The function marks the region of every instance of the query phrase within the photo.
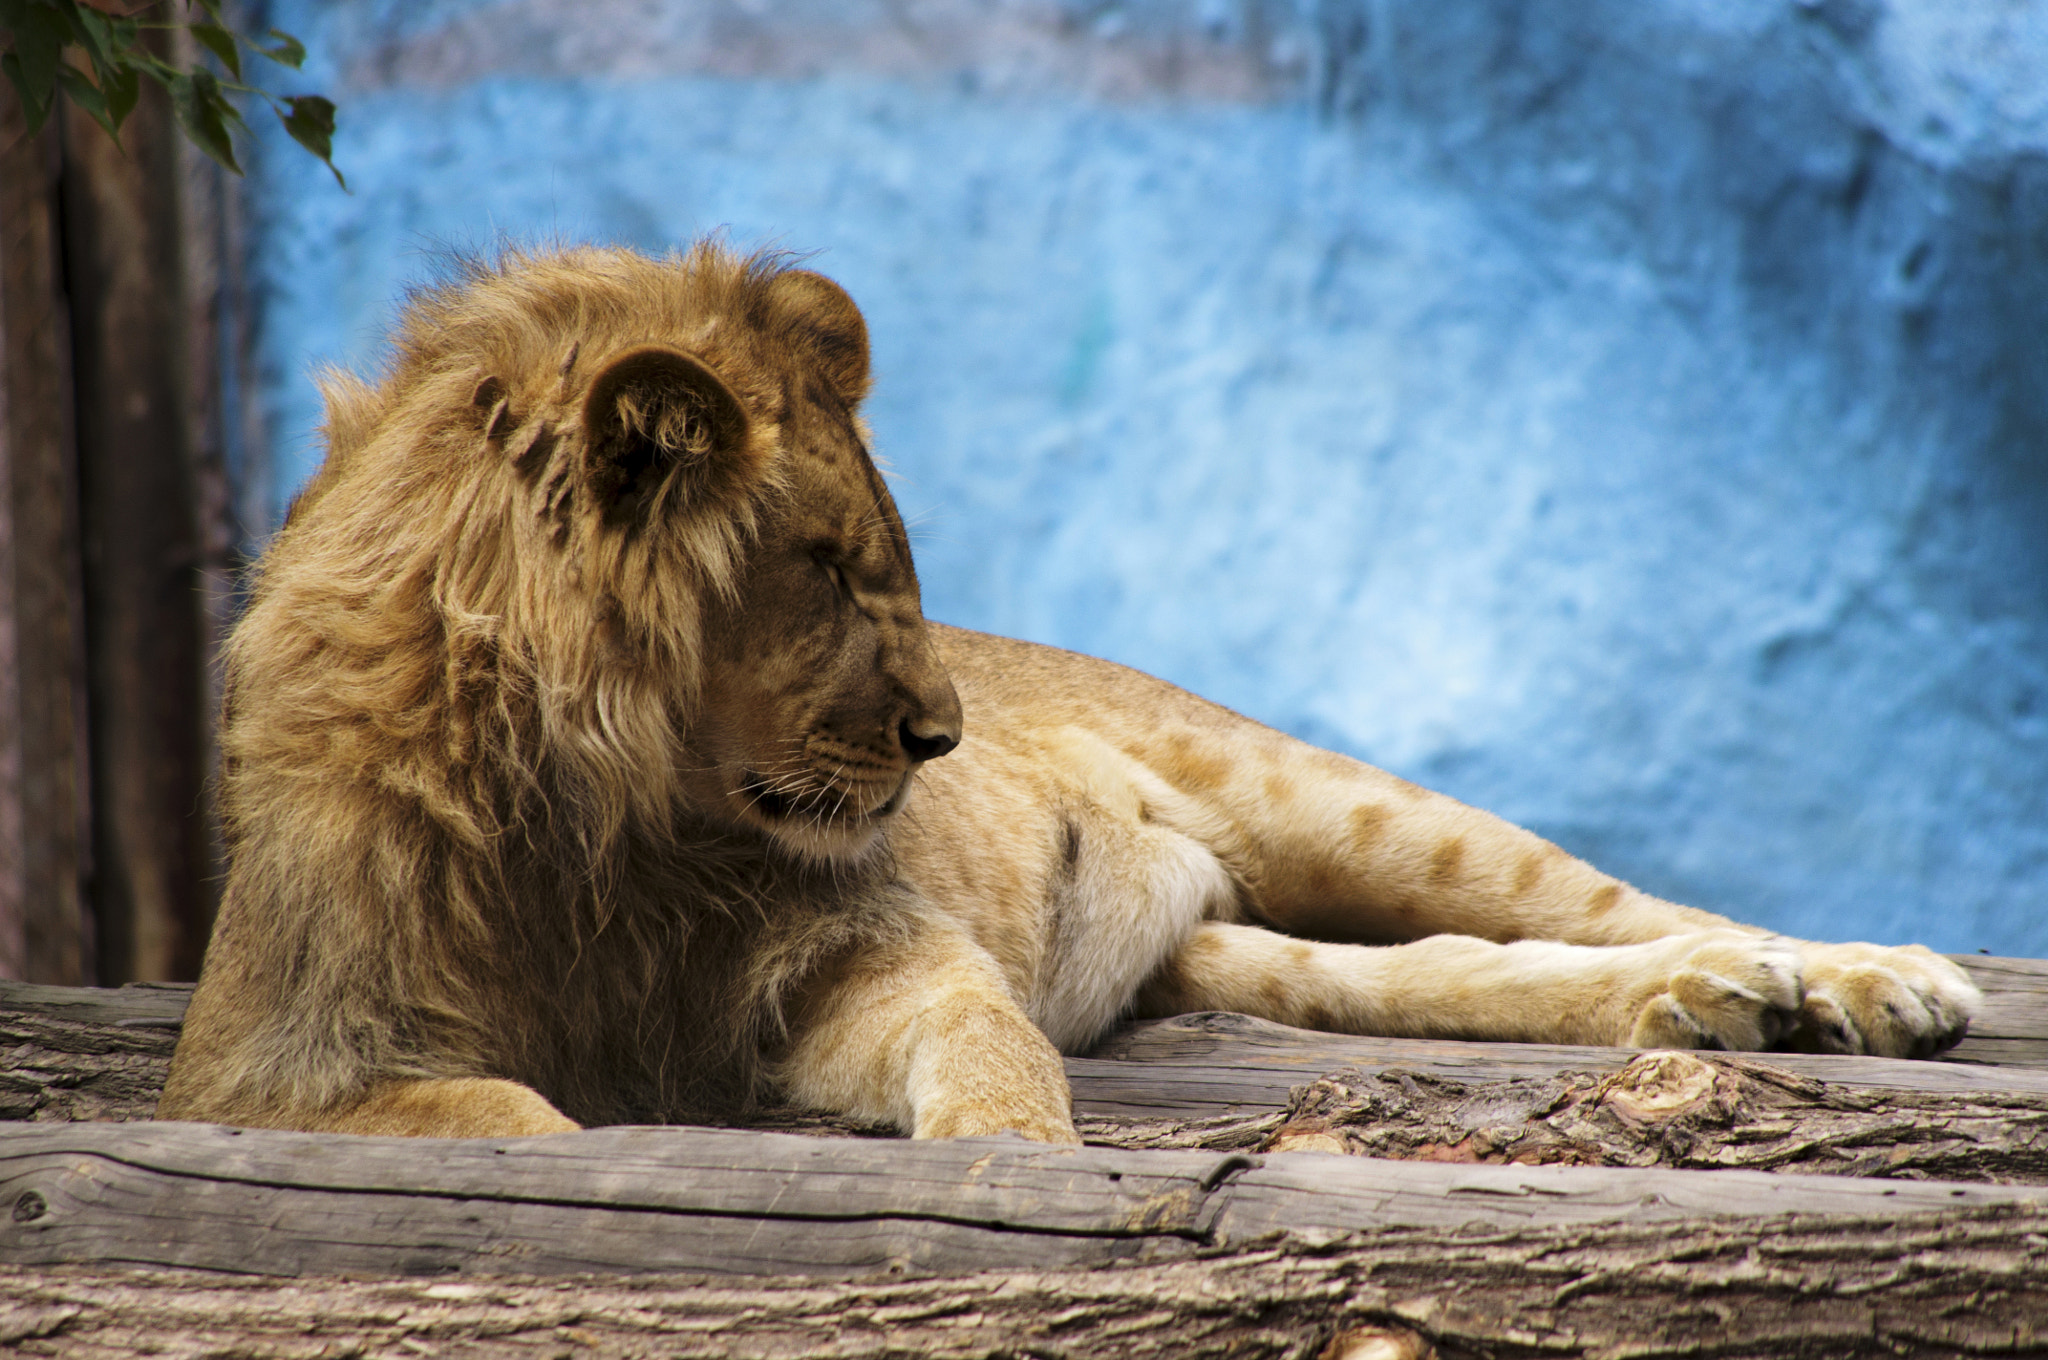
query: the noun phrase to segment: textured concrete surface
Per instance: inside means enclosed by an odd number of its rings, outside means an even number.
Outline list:
[[[251,493],[273,508],[309,465],[314,362],[371,365],[394,299],[446,247],[556,237],[668,247],[710,230],[808,251],[864,303],[878,343],[873,423],[916,531],[931,615],[1114,657],[1531,825],[1644,888],[1800,933],[2048,955],[2048,10],[2005,0],[1592,0],[1567,5],[1409,0],[720,0],[663,6],[634,0],[279,0],[270,18],[314,47],[312,81],[342,102],[345,199],[307,158],[268,143],[253,183],[269,477]]]

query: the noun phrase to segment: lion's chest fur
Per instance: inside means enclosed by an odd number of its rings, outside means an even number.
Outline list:
[[[531,1085],[582,1124],[667,1121],[740,1112],[766,1094],[764,1082],[808,981],[838,958],[889,937],[897,928],[902,896],[885,871],[836,871],[797,863],[748,837],[708,840],[688,837],[630,840],[613,873],[596,885],[543,875],[508,908],[499,946],[486,952],[492,977],[476,990],[498,1014],[493,1055],[504,1075]]]

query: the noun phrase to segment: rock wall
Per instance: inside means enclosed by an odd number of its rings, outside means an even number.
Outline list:
[[[878,385],[869,413],[914,531],[931,615],[1113,657],[1523,822],[1646,889],[1799,933],[2048,955],[2048,73],[2048,11],[2003,0],[1463,0],[714,0],[661,7],[630,0],[276,0],[268,16],[314,49],[310,82],[341,102],[344,198],[318,165],[271,137],[251,185],[262,363],[251,397],[269,434],[249,490],[260,520],[312,465],[313,363],[371,366],[395,297],[448,246],[595,238],[661,250],[711,230],[809,252],[863,302],[876,338]]]

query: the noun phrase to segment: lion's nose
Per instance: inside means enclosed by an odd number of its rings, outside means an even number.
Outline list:
[[[959,738],[956,731],[938,724],[919,724],[906,717],[900,724],[898,735],[902,749],[912,761],[923,762],[944,756],[958,745]],[[919,732],[919,725],[927,725],[927,731]]]

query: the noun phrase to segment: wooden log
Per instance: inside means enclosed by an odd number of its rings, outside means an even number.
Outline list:
[[[931,1141],[839,1139],[679,1127],[603,1129],[539,1139],[410,1141],[168,1124],[46,1124],[0,1129],[0,1264],[118,1263],[267,1275],[571,1274],[685,1271],[719,1276],[937,1274],[1162,1260],[1283,1240],[1315,1248],[1398,1227],[1438,1231],[1807,1215],[1898,1216],[1994,1207],[2048,1216],[2048,1187],[1656,1169],[1442,1164],[1288,1152],[1269,1155],[1048,1147],[1012,1137]]]
[[[1270,1106],[1306,1072],[1349,1066],[1369,1070],[1397,1067],[1455,1081],[1488,1081],[1540,1076],[1563,1070],[1614,1072],[1631,1060],[1635,1051],[1622,1048],[1374,1038],[1304,1031],[1238,1014],[1200,1013],[1136,1025],[1110,1037],[1086,1059],[1070,1061],[1070,1076],[1089,1083],[1100,1106],[1142,1116],[1162,1090],[1170,1107]],[[2006,1090],[2048,1091],[2048,1072],[2025,1061],[2015,1064],[1955,1060],[1917,1061],[1834,1055],[1770,1053],[1768,1062],[1803,1076],[1861,1086],[1957,1093]],[[1120,1089],[1116,1079],[1145,1073],[1140,1086]]]
[[[1279,1137],[1313,1137],[1317,1118],[1354,1131],[1324,1144],[1391,1156],[1571,1157],[1622,1164],[1643,1160],[1655,1139],[1596,1155],[1589,1144],[1568,1155],[1553,1147],[1555,1128],[1518,1143],[1496,1118],[1480,1151],[1441,1117],[1449,1107],[1537,1107],[1537,1091],[1587,1090],[1635,1056],[1629,1050],[1374,1039],[1299,1031],[1238,1015],[1184,1016],[1130,1028],[1097,1051],[1117,1056],[1068,1060],[1080,1126],[1089,1141],[1119,1147],[1264,1149]],[[2030,1179],[2036,1176],[2039,1102],[2048,1092],[2048,1074],[2028,1068],[1772,1054],[1776,1094],[1747,1106],[1792,1118],[1781,1096],[1805,1090],[1799,1123],[1844,1103],[1864,1111],[1855,1131],[1838,1120],[1768,1148],[1753,1117],[1730,1121],[1723,1141],[1682,1156],[1657,1143],[1664,1165],[1699,1165],[1701,1157],[1734,1156],[1734,1164],[1954,1178]],[[28,987],[0,985],[0,1120],[145,1119],[153,1110],[189,990],[172,984],[108,990]],[[1437,1090],[1436,1099],[1374,1105],[1378,1142],[1361,1142],[1364,1113],[1304,1110],[1298,1096],[1310,1083],[1341,1070]],[[1985,972],[1995,1015],[2008,1030],[2039,1023],[2027,1002],[2048,965],[1999,959]],[[749,1119],[752,1126],[838,1134],[885,1133],[840,1119],[770,1109]],[[1886,1098],[1887,1090],[1950,1097],[1919,1102]],[[1870,1149],[1884,1143],[1893,1162],[1879,1168]],[[1825,1098],[1799,1081],[1826,1077]]]
[[[0,1120],[147,1120],[155,1109],[190,994],[189,986],[136,986],[107,989],[8,984],[0,988]]]
[[[2002,1066],[2030,1065],[2048,1069],[2048,963],[2036,960],[1981,956],[1956,956],[1985,994],[1985,1006],[1968,1037],[1948,1056],[1955,1061],[1995,1064]]]
[[[1709,1170],[1733,1168],[1861,1176],[2048,1184],[2048,1094],[2029,1092],[1936,1093],[1826,1084],[1747,1057],[1664,1052],[1639,1055],[1617,1073],[1567,1073],[1469,1085],[1394,1069],[1339,1072],[1296,1090],[1285,1118],[1261,1146],[1271,1150],[1312,1149],[1400,1159],[1552,1165],[1655,1166]]]
[[[1986,1210],[1848,1220],[1803,1218],[1485,1229],[1453,1234],[1401,1228],[1315,1249],[1282,1245],[1093,1269],[991,1271],[965,1277],[844,1281],[620,1277],[289,1281],[175,1271],[70,1267],[28,1271],[0,1268],[0,1348],[79,1360],[136,1355],[305,1358],[345,1355],[741,1357],[755,1359],[1059,1356],[1080,1360],[1256,1360],[1260,1357],[1555,1357],[1711,1355],[1724,1358],[2031,1355],[2048,1346],[2048,1269],[2039,1246],[2048,1219],[2035,1209]]]
[[[1617,1072],[1636,1056],[1628,1049],[1376,1038],[1299,1030],[1240,1015],[1208,1013],[1131,1026],[1111,1036],[1087,1058],[1067,1060],[1083,1133],[1115,1138],[1127,1146],[1259,1146],[1286,1121],[1276,1116],[1302,1084],[1344,1068],[1366,1073],[1395,1071],[1465,1085]],[[1769,1054],[1772,1067],[1834,1087],[1950,1094],[1959,1098],[2048,1091],[2048,961],[1953,955],[1986,993],[1985,1010],[1962,1045],[1939,1061],[1925,1062],[1831,1055]]]

